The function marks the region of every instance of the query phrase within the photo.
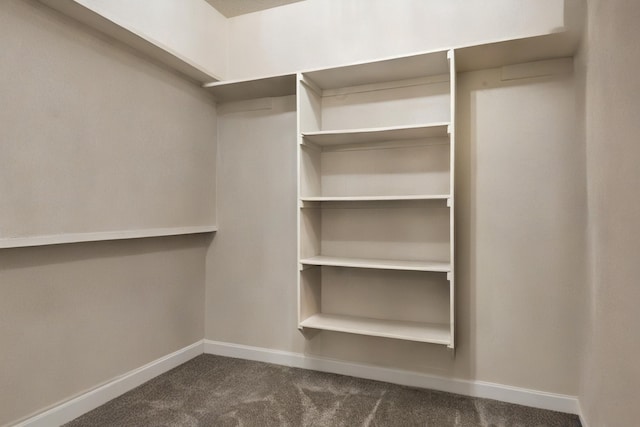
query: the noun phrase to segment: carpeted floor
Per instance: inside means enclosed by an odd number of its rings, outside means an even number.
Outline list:
[[[576,416],[493,401],[400,386],[379,382],[242,360],[209,355],[202,355],[154,379],[66,425],[70,427],[87,426],[292,426],[434,426],[549,427],[580,427],[580,422]]]

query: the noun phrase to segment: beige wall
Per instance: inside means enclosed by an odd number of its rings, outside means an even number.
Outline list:
[[[118,376],[202,339],[203,334],[204,260],[208,239],[203,236],[178,237],[49,246],[36,248],[6,249],[0,251],[0,380],[0,425],[14,421],[93,388]]]
[[[112,193],[105,211],[117,214],[129,208],[124,202],[138,205],[142,212],[161,200],[168,209],[152,217],[182,225],[198,218],[211,222],[215,167],[215,108],[200,88],[85,29],[33,0],[4,0],[0,2],[0,146],[16,153],[31,154],[23,160],[38,159],[43,167],[31,169],[29,175],[13,174],[18,164],[5,164],[0,171],[1,188],[11,187],[28,202],[37,183],[46,183],[62,197],[77,198],[75,188],[88,188],[93,180],[110,174],[116,182],[129,182],[124,198]],[[211,237],[203,235],[0,250],[0,425],[15,421],[202,339],[204,320],[204,259]],[[180,199],[157,199],[132,183],[145,183],[152,187],[159,174],[175,173],[182,179],[165,188],[168,195],[181,193]],[[76,216],[91,203],[82,197],[56,214],[68,218]],[[102,164],[127,152],[136,160]],[[92,201],[99,205],[108,195],[96,188]],[[184,206],[171,211],[171,206],[178,203],[187,206],[193,216],[178,214]],[[168,163],[172,172],[165,172],[167,155],[181,160]],[[144,214],[132,225],[147,227]],[[93,218],[109,224],[108,215]],[[91,168],[77,158],[92,159]],[[201,206],[204,191],[211,195]],[[3,206],[2,215],[12,206]]]
[[[460,75],[458,103],[457,236],[457,347],[455,359],[441,346],[328,332],[322,332],[306,342],[296,328],[296,265],[295,112],[292,98],[279,99],[269,108],[259,102],[229,104],[219,109],[218,171],[219,221],[221,229],[208,254],[206,332],[207,339],[296,352],[416,371],[462,379],[473,379],[576,396],[578,387],[579,323],[580,304],[575,301],[583,286],[585,210],[584,168],[584,145],[575,137],[575,98],[573,77],[567,74],[522,80],[501,81],[501,71],[497,69]]]
[[[500,81],[499,70],[464,74],[461,79],[458,109],[458,220],[458,281],[464,298],[458,305],[462,347],[468,339],[470,376],[481,380],[570,395],[577,394],[578,370],[575,361],[579,351],[580,299],[584,284],[584,239],[586,198],[584,184],[584,146],[576,136],[575,88],[573,76],[561,73],[553,77]]]
[[[219,109],[218,126],[218,222],[220,229],[213,241],[207,256],[206,337],[215,340],[271,348],[301,351],[303,342],[297,331],[296,256],[296,124],[295,97],[275,98],[269,108],[254,102],[242,102]]]
[[[640,334],[638,330],[640,315],[638,304],[640,300],[640,264],[637,259],[640,252],[640,199],[639,194],[640,172],[640,147],[638,136],[640,132],[640,80],[637,75],[640,64],[640,26],[640,3],[634,0],[607,1],[590,0],[586,58],[587,71],[586,134],[588,182],[590,251],[589,256],[589,331],[585,351],[580,400],[585,419],[590,427],[621,427],[637,425],[640,418],[640,408],[638,401],[640,394]]]
[[[215,107],[212,100],[199,88],[155,65],[136,57],[127,47],[117,47],[88,32],[86,28],[36,2],[3,1],[0,28],[2,76],[0,117],[2,141],[0,148],[0,237],[9,237],[209,225],[215,223],[215,175],[211,167],[215,160]]]

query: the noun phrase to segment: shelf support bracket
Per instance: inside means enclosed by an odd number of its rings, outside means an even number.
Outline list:
[[[451,208],[452,204],[452,200],[449,196],[449,198],[447,198],[447,200],[446,204],[448,208]]]
[[[299,263],[299,271],[303,271],[308,270],[314,268],[318,268],[322,267],[318,265],[305,264]]]
[[[447,346],[447,350],[448,350],[450,354],[452,359],[455,359],[455,356],[456,352],[455,347],[453,347]]]
[[[299,81],[314,92],[314,93],[322,98],[323,90],[311,80],[307,78],[304,74],[300,73],[299,76]]]

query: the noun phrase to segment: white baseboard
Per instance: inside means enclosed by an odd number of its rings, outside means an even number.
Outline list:
[[[579,407],[577,398],[573,396],[551,393],[479,381],[472,381],[435,376],[409,371],[340,361],[331,359],[309,356],[302,354],[207,340],[204,340],[204,353],[270,363],[287,366],[333,373],[415,387],[442,391],[475,397],[493,399],[538,408],[574,414],[579,414]]]
[[[203,340],[195,343],[129,372],[96,388],[89,391],[18,423],[14,427],[45,427],[58,426],[68,422],[96,408],[146,382],[178,366],[203,353]]]
[[[94,389],[16,424],[15,427],[49,427],[64,424],[104,404],[113,399],[203,353],[263,362],[287,366],[351,376],[415,387],[437,390],[475,397],[493,399],[511,403],[574,414],[579,414],[583,427],[587,426],[583,418],[577,398],[572,396],[550,393],[486,382],[455,379],[429,375],[405,370],[387,368],[371,365],[353,363],[289,352],[208,340],[203,340],[163,357],[125,374]]]
[[[578,400],[578,414],[582,427],[588,427],[589,425],[586,420],[580,403]]]
[[[588,425],[582,413],[578,414],[582,427],[588,427]]]

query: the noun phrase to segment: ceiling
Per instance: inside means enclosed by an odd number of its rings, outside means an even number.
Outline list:
[[[297,2],[303,0],[205,0],[221,13],[228,18],[284,5]]]

